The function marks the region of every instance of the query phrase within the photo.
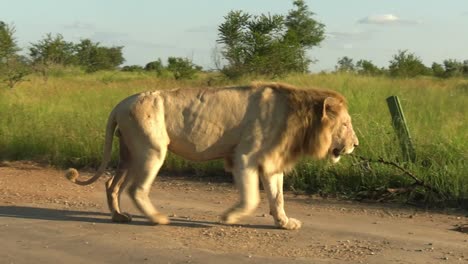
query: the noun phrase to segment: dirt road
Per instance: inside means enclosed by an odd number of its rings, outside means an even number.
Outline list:
[[[220,225],[218,216],[237,200],[237,193],[230,184],[191,181],[183,178],[159,177],[151,195],[153,203],[164,212],[171,216],[172,224],[167,226],[152,226],[144,219],[125,195],[122,202],[123,209],[134,215],[134,221],[129,224],[111,223],[105,199],[104,178],[94,185],[83,187],[72,184],[62,177],[63,172],[29,163],[22,162],[5,164],[0,169],[0,263],[468,263],[468,234],[453,230],[458,226],[468,224],[467,212],[438,213],[386,205],[373,205],[322,199],[286,194],[286,208],[288,215],[303,220],[303,228],[297,231],[274,230],[266,201],[262,192],[262,202],[255,214],[236,226]]]

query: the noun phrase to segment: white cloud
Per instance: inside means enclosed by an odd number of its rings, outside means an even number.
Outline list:
[[[391,14],[382,14],[380,15],[371,15],[367,17],[363,18],[358,21],[358,23],[363,24],[375,24],[380,25],[399,24],[418,24],[421,22],[416,20],[403,19],[395,15]]]
[[[340,50],[349,50],[360,46],[356,44],[362,41],[367,41],[371,39],[375,31],[369,31],[353,30],[348,32],[340,31],[336,31],[326,32],[325,46],[335,49]]]

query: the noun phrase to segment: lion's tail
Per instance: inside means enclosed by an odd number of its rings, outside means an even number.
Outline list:
[[[81,185],[88,185],[93,183],[102,176],[107,166],[111,159],[112,146],[113,140],[113,136],[117,125],[115,108],[111,113],[108,119],[106,128],[105,141],[104,151],[103,155],[103,159],[99,168],[93,177],[83,181],[78,180],[79,173],[75,168],[71,168],[66,172],[65,177],[76,184]]]

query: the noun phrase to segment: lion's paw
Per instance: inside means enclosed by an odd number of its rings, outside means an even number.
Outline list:
[[[112,220],[113,222],[122,223],[127,223],[132,221],[132,218],[130,214],[126,213],[120,213],[114,212],[112,215]]]
[[[289,218],[287,223],[283,225],[280,226],[280,228],[288,230],[296,230],[301,228],[302,224],[302,222],[298,220],[293,218]]]
[[[149,217],[149,220],[154,224],[166,225],[170,223],[170,222],[169,218],[165,215],[160,213],[157,213]]]
[[[237,220],[231,216],[226,214],[221,216],[221,222],[225,224],[233,224],[237,222]]]
[[[240,218],[239,214],[238,214],[233,211],[225,213],[221,217],[221,222],[227,224],[234,224],[238,222]]]

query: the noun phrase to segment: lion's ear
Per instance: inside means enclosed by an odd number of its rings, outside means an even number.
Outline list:
[[[339,111],[340,106],[341,108],[341,102],[337,99],[333,97],[328,97],[324,99],[323,104],[323,108],[322,119],[327,118],[334,118],[337,114]]]

